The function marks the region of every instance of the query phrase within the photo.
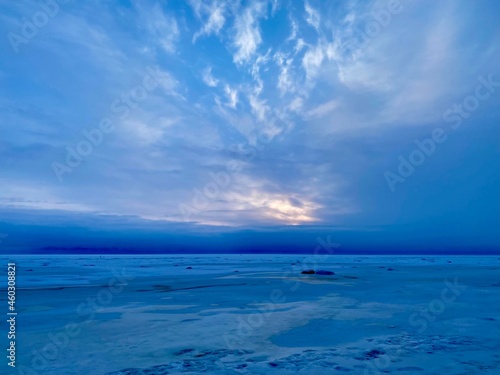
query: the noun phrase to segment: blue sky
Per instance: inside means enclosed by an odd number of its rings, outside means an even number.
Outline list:
[[[290,243],[290,233],[299,233],[291,243],[313,248],[317,233],[336,235],[345,247],[379,246],[437,248],[498,249],[500,238],[499,161],[500,37],[498,19],[500,4],[496,1],[284,1],[46,1],[0,2],[0,156],[0,212],[1,252],[48,247],[97,246],[100,239],[110,246],[153,237],[160,248],[180,244],[202,247],[209,233],[216,247],[237,249],[273,237],[272,243]]]

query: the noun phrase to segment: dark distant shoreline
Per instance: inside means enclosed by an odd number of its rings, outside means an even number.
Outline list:
[[[174,250],[170,251],[166,250],[136,249],[106,249],[84,248],[47,248],[38,250],[9,252],[1,253],[3,255],[101,255],[236,255],[241,254],[250,255],[254,254],[277,255],[311,255],[315,252],[302,250],[283,252],[279,252],[271,250],[254,250],[232,251],[223,251],[211,252],[196,250]],[[369,250],[343,250],[337,249],[332,256],[340,255],[344,256],[349,255],[374,255],[417,256],[476,256],[480,255],[487,256],[500,256],[500,249],[483,249],[473,250],[475,251],[465,250],[453,250],[449,251],[441,250],[418,250],[413,251]]]

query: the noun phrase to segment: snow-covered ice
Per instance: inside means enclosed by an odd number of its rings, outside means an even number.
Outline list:
[[[500,374],[500,261],[498,257],[415,256],[332,256],[316,265],[315,259],[304,255],[239,255],[79,256],[25,256],[3,257],[4,262],[12,259],[18,264],[17,321],[17,373],[2,364],[6,374],[122,375],[193,374],[401,374]],[[311,268],[334,271],[336,275],[302,275],[301,270]],[[6,306],[6,292],[0,295],[1,303]]]

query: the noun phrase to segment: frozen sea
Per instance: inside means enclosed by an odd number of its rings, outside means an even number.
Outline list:
[[[5,275],[8,261],[17,263],[16,338],[16,369],[9,367],[5,355],[0,367],[0,374],[100,375],[219,374],[398,374],[447,374],[451,375],[500,374],[500,257],[414,256],[331,256],[326,259],[302,255],[194,255],[129,256],[2,256]],[[301,271],[310,268],[334,271],[335,275],[302,275]],[[3,282],[0,298],[0,313],[7,312],[7,291]],[[7,349],[7,324],[3,321],[2,345]]]

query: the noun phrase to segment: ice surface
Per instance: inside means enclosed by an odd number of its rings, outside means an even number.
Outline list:
[[[164,256],[16,256],[2,259],[4,263],[14,260],[18,266],[17,322],[18,372],[13,372],[3,362],[1,374],[127,375],[138,374],[341,374],[500,374],[500,262],[498,257],[457,257],[331,256],[325,261],[299,255],[168,255]],[[310,268],[332,270],[336,275],[302,275],[301,270]],[[0,294],[1,304],[7,307],[5,290]],[[69,324],[73,329],[71,338],[65,331]]]

